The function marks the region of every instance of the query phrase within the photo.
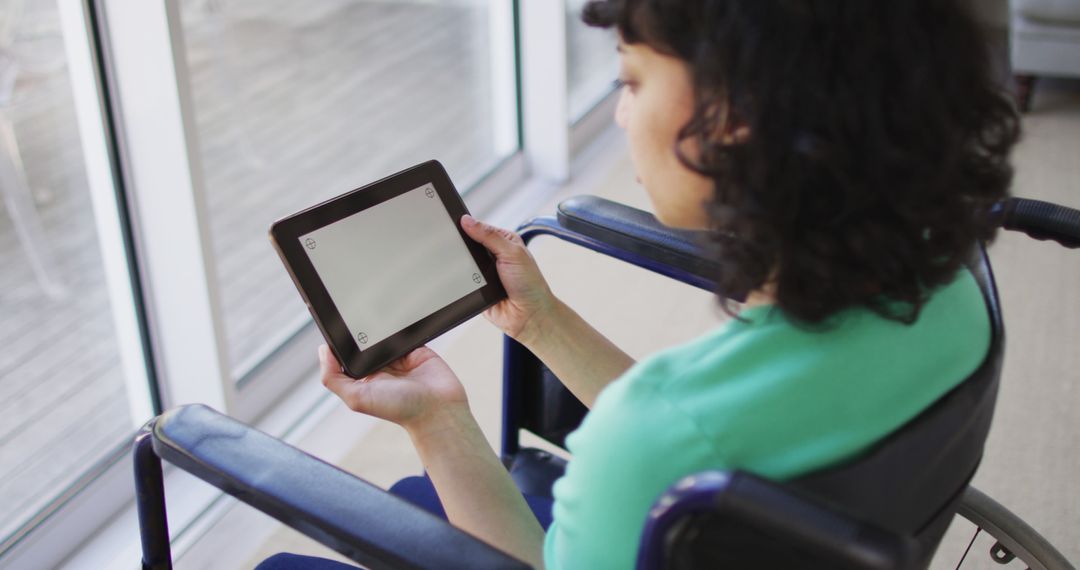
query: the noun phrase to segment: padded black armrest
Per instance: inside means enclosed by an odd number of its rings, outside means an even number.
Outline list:
[[[268,435],[202,405],[189,405],[170,410],[157,418],[150,427],[155,454],[323,544],[369,568],[530,568],[526,563],[517,560],[425,511],[383,490]]]
[[[659,266],[671,267],[696,277],[700,282],[711,283],[717,278],[719,267],[703,252],[708,239],[707,232],[674,229],[661,224],[652,214],[615,202],[594,196],[583,195],[567,199],[559,204],[557,214],[558,224],[569,231],[591,238],[608,246],[653,263],[647,267],[654,270]],[[646,265],[635,260],[638,265]]]
[[[913,540],[857,521],[772,482],[742,471],[724,472],[714,471],[690,476],[675,484],[653,505],[642,536],[653,538],[643,543],[637,564],[638,569],[725,568],[732,567],[888,570],[912,568],[916,546]]]
[[[1007,230],[1020,231],[1035,239],[1042,240],[1053,240],[1068,248],[1080,248],[1080,211],[1056,204],[1037,200],[1018,198],[1011,198],[994,206],[990,214],[999,226]]]

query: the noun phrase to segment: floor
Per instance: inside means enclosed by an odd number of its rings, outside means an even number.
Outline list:
[[[1074,474],[1080,469],[1080,409],[1078,405],[1080,352],[1075,350],[1080,334],[1080,259],[1075,252],[1017,234],[1003,233],[990,250],[1002,296],[1008,332],[1003,385],[986,455],[973,484],[1016,512],[1060,548],[1072,561],[1080,561],[1080,545],[1074,540],[1080,524],[1080,490]],[[661,280],[644,278],[633,270],[560,244],[538,241],[533,249],[554,290],[634,356],[690,338],[724,320],[709,296],[685,291]],[[1080,209],[1080,163],[1076,159],[1080,141],[1080,82],[1046,82],[1038,94],[1034,111],[1025,117],[1025,139],[1017,151],[1014,195],[1053,201]],[[498,333],[484,321],[467,323],[443,354],[467,386],[472,407],[494,446],[499,432]],[[383,487],[404,476],[420,472],[421,467],[404,433],[395,426],[380,423],[356,442],[339,465]],[[558,198],[587,191],[643,207],[646,199],[634,182],[623,142],[611,139],[607,156]],[[220,568],[249,568],[265,556],[282,550],[337,557],[300,534],[282,527],[271,533],[254,555]],[[955,568],[976,529],[960,520],[950,530],[931,568]],[[1001,568],[986,555],[992,543],[980,534],[963,568]],[[636,284],[632,290],[619,286],[630,278]],[[540,210],[549,214],[557,199]],[[192,556],[191,561],[207,562],[205,557]],[[612,298],[611,290],[619,290],[618,300]],[[239,532],[222,527],[221,533]]]

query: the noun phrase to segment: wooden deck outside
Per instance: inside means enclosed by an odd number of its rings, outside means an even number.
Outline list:
[[[11,197],[21,190],[13,185],[1,189],[7,199],[0,211],[0,480],[0,537],[4,536],[100,457],[126,440],[131,428],[93,219],[71,95],[53,2],[40,1],[23,3],[23,15],[36,26],[26,34],[35,46],[16,55],[47,63],[18,72],[12,98],[0,107],[4,120],[12,124],[33,198],[33,215],[39,220],[45,237],[25,247],[16,237]],[[56,259],[56,278],[67,288],[67,295],[55,299],[45,295],[28,262],[31,248]],[[16,41],[20,38],[20,22],[15,21]]]

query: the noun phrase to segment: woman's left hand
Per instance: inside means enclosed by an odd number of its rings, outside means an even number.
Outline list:
[[[464,388],[454,373],[436,353],[425,346],[418,348],[368,377],[356,379],[342,373],[340,364],[325,344],[318,348],[323,384],[355,411],[390,421],[410,430],[427,423],[446,412],[468,411],[467,397]]]

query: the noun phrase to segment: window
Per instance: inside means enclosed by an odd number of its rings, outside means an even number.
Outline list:
[[[618,73],[618,57],[616,49],[616,32],[611,29],[601,29],[588,27],[581,21],[581,11],[588,0],[566,0],[567,72],[569,118],[572,125],[581,119],[612,91],[614,82]]]
[[[273,220],[423,160],[440,159],[478,214],[498,208],[502,215],[545,198],[555,187],[537,182],[528,186],[538,194],[511,198],[529,168],[537,180],[565,178],[571,154],[567,80],[573,76],[576,121],[608,93],[615,72],[586,73],[587,57],[615,58],[610,34],[585,29],[561,4],[502,0],[395,1],[343,0],[303,3],[280,0],[7,0],[0,9],[0,330],[0,565],[52,567],[131,500],[130,473],[124,460],[132,432],[154,414],[154,406],[204,402],[246,422],[259,421],[316,367],[312,345],[320,339],[265,235]],[[519,129],[531,106],[538,110],[530,154],[522,152]],[[202,515],[213,496],[185,502],[185,525]],[[518,93],[528,69],[552,80],[531,81],[535,93]],[[290,426],[298,419],[274,413],[273,422]]]
[[[86,141],[101,143],[100,128],[95,137],[80,138],[80,125],[92,118],[77,111],[76,93],[57,1],[9,1],[0,6],[0,268],[0,443],[0,543],[10,537],[98,464],[109,459],[151,413],[148,389],[115,198],[107,165],[101,178],[90,180],[89,160],[102,165],[100,143],[87,148]],[[82,96],[93,97],[93,86]]]
[[[270,223],[276,219],[431,157],[441,161],[461,189],[469,187],[517,149],[513,60],[501,61],[496,55],[512,54],[512,20],[504,2],[376,2],[341,0],[313,3],[255,0],[194,0],[181,2],[186,65],[190,83],[215,276],[222,307],[228,365],[233,380],[241,380],[311,320],[265,236]]]

